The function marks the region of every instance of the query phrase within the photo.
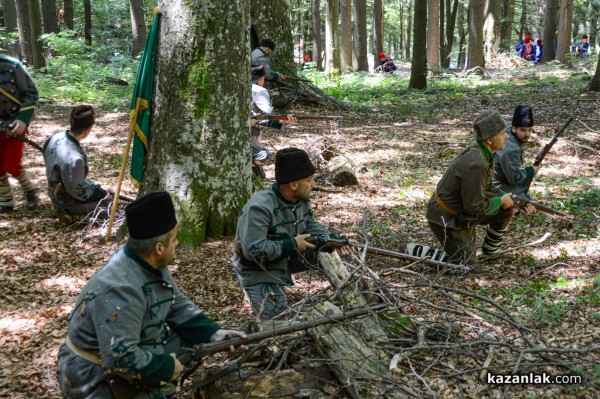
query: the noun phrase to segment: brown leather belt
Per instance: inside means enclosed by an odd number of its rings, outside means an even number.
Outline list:
[[[67,334],[66,343],[68,348],[74,353],[80,357],[94,364],[102,366],[102,362],[100,356],[80,348],[74,345],[69,336]]]
[[[436,191],[434,194],[434,198],[437,203],[445,210],[451,214],[456,217],[456,216],[460,215],[458,214],[460,213],[450,207],[441,199],[437,193]]]

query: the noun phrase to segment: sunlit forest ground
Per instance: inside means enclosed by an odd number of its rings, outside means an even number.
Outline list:
[[[540,214],[514,220],[503,248],[517,247],[552,233],[542,244],[513,250],[514,259],[493,261],[470,273],[447,273],[421,264],[411,268],[412,274],[395,271],[407,263],[368,255],[364,263],[385,280],[392,295],[396,295],[412,318],[456,321],[461,327],[460,338],[468,339],[477,328],[489,328],[489,336],[517,343],[520,329],[482,314],[480,299],[465,297],[461,316],[443,310],[452,307],[447,296],[421,285],[424,281],[488,298],[517,320],[520,326],[547,346],[582,349],[578,354],[552,354],[573,366],[569,370],[538,358],[524,358],[522,371],[583,375],[582,385],[495,386],[486,384],[479,376],[487,351],[414,356],[401,381],[424,397],[457,398],[509,397],[524,398],[592,398],[600,395],[600,358],[597,345],[600,338],[600,127],[600,95],[585,91],[594,70],[591,60],[566,69],[553,66],[488,69],[489,76],[461,76],[448,71],[431,80],[427,89],[418,93],[408,89],[408,75],[355,74],[328,81],[324,74],[307,73],[325,92],[350,105],[352,112],[295,105],[282,111],[303,114],[342,114],[338,128],[323,122],[300,123],[280,130],[265,130],[263,142],[272,152],[291,145],[319,154],[321,149],[335,145],[350,161],[360,184],[334,192],[314,191],[313,202],[316,218],[338,233],[391,250],[408,241],[437,244],[424,219],[426,203],[449,162],[472,140],[471,121],[483,108],[495,108],[509,121],[516,104],[532,105],[536,124],[533,143],[525,150],[526,162],[532,162],[537,152],[572,115],[576,119],[546,159],[530,190],[534,200],[575,216],[573,223]],[[22,193],[16,189],[17,211],[0,219],[0,397],[23,398],[60,398],[56,377],[56,352],[66,333],[66,319],[83,284],[124,241],[102,242],[105,229],[64,228],[58,224],[47,196],[41,192],[41,205],[33,212],[25,211]],[[40,144],[55,131],[65,129],[70,108],[80,101],[93,102],[100,112],[92,136],[84,144],[91,166],[90,177],[108,187],[115,184],[128,129],[131,89],[98,84],[95,98],[87,100],[81,95],[60,95],[56,86],[39,86],[43,97],[29,137]],[[180,248],[172,269],[183,291],[223,326],[244,329],[252,317],[230,265],[232,238],[212,238],[198,248]],[[326,279],[316,271],[300,276],[290,295],[296,300],[315,294],[328,286]],[[24,161],[40,189],[46,185],[42,155],[28,146]],[[511,353],[500,351],[490,367],[496,372],[511,372]],[[319,163],[318,184],[329,188],[325,163]],[[135,189],[126,182],[124,194],[135,196]],[[67,82],[62,82],[62,92],[71,93]],[[272,165],[265,168],[268,177],[274,177]]]

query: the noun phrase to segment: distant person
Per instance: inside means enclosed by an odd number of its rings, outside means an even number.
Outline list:
[[[304,69],[305,68],[307,63],[311,62],[311,58],[310,54],[305,54],[303,58],[303,62],[301,64],[302,69]]]
[[[528,199],[529,197],[526,191],[537,172],[540,166],[529,165],[524,167],[524,154],[523,145],[530,141],[534,126],[534,121],[532,107],[520,105],[515,108],[511,124],[506,130],[508,134],[508,139],[504,149],[497,151],[494,161],[494,171],[492,180],[492,184],[503,191],[511,193]]]
[[[62,132],[54,133],[44,144],[44,158],[48,183],[48,193],[60,221],[65,224],[70,224],[83,220],[100,206],[105,206],[104,219],[108,216],[108,208],[111,198],[107,190],[88,178],[89,169],[87,156],[80,142],[89,136],[95,123],[95,115],[93,107],[89,105],[78,105],[72,109],[70,116],[70,129]]]
[[[543,43],[541,39],[537,37],[536,41],[536,45],[535,62],[537,64],[541,63],[543,55]]]
[[[11,57],[0,54],[0,128],[7,131],[0,134],[0,213],[8,213],[13,211],[15,202],[9,180],[9,174],[18,180],[25,195],[27,209],[34,209],[38,202],[35,186],[31,180],[29,173],[22,167],[22,159],[24,147],[24,143],[12,136],[25,136],[33,116],[38,97],[38,92],[35,84],[21,62]]]
[[[518,52],[518,56],[528,61],[535,61],[536,49],[536,48],[535,44],[531,43],[531,39],[530,35],[526,35],[523,41],[523,44]]]
[[[262,39],[258,47],[253,50],[251,56],[251,64],[257,65],[261,65],[265,68],[265,72],[266,80],[275,82],[285,80],[286,77],[282,74],[273,70],[271,65],[270,58],[275,48],[275,44],[272,40],[268,39]]]
[[[392,59],[393,58],[387,57],[387,56],[384,52],[380,52],[379,56],[381,69],[384,73],[389,73],[393,72],[398,69],[397,68],[394,63]]]
[[[589,52],[590,45],[588,41],[588,37],[587,35],[583,35],[581,41],[576,44],[575,49],[576,55],[581,57],[586,56],[590,53]]]

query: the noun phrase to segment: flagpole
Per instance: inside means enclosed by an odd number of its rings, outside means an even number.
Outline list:
[[[135,127],[136,119],[131,120],[133,118],[130,118],[130,125],[129,133],[127,143],[124,151],[122,164],[115,192],[113,198],[113,202],[106,235],[105,240],[106,242],[110,239],[112,227],[114,222],[119,197],[121,189],[122,181],[123,181],[128,161],[131,144],[133,140],[133,135]],[[137,106],[135,112],[134,114],[137,115]]]

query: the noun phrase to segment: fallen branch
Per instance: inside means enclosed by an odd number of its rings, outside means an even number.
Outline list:
[[[551,236],[551,233],[547,232],[541,237],[541,238],[532,242],[517,246],[516,246],[499,251],[493,255],[482,259],[483,262],[487,262],[496,259],[502,255],[503,254],[515,251],[516,250],[521,248],[534,246],[544,242],[545,240]]]

